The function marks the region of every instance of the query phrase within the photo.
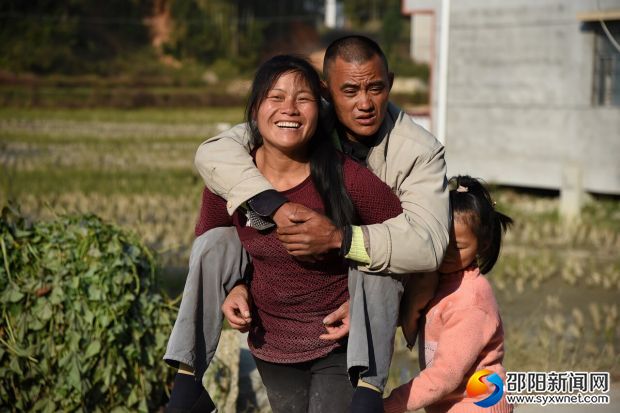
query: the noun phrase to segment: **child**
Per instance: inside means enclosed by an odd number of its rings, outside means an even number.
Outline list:
[[[454,189],[449,192],[453,216],[453,231],[448,249],[439,270],[439,284],[436,295],[429,303],[419,341],[421,372],[419,376],[395,389],[384,402],[385,413],[397,413],[425,408],[428,413],[451,412],[470,412],[501,413],[512,412],[512,406],[502,397],[497,404],[487,408],[474,405],[484,397],[469,397],[464,393],[468,380],[476,371],[487,369],[505,379],[505,371],[502,365],[504,350],[504,335],[498,307],[489,282],[482,274],[488,273],[497,261],[501,244],[502,234],[512,222],[510,218],[496,210],[488,192],[479,181],[468,176],[459,176],[449,180]]]

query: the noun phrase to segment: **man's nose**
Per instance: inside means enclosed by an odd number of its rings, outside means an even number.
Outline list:
[[[373,103],[368,93],[362,92],[360,95],[357,105],[358,109],[364,111],[368,111],[373,109]]]

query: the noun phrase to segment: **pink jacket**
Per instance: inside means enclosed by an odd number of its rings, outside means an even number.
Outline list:
[[[502,365],[504,350],[504,333],[497,303],[490,284],[477,267],[470,267],[464,270],[450,274],[440,275],[439,287],[436,295],[430,303],[424,321],[424,327],[419,338],[421,373],[411,381],[395,389],[384,402],[385,413],[398,413],[425,408],[428,413],[458,412],[503,413],[512,412],[512,406],[507,404],[504,397],[494,406],[486,408],[476,406],[473,402],[484,399],[487,395],[469,399],[465,392],[466,383],[473,373],[482,369],[487,369],[499,374],[505,382],[505,371]]]

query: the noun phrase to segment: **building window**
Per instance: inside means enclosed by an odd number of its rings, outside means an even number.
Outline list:
[[[620,21],[604,21],[607,31],[603,28],[603,23],[597,23],[596,36],[594,71],[594,89],[593,98],[595,105],[602,106],[620,106],[620,51],[617,47],[620,42]]]

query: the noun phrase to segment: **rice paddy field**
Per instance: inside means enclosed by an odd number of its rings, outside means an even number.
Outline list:
[[[158,253],[162,287],[176,295],[182,287],[203,185],[193,167],[193,156],[200,142],[242,119],[242,108],[117,110],[113,109],[32,109],[0,108],[0,203],[15,202],[30,219],[44,219],[60,213],[88,212],[133,230]],[[494,188],[494,194],[499,208],[513,217],[516,223],[509,235],[498,265],[489,276],[496,290],[506,333],[506,368],[513,371],[609,371],[617,381],[620,376],[620,328],[618,311],[620,288],[620,199],[607,197],[590,197],[579,222],[567,224],[558,217],[558,198],[555,194],[526,192],[510,188]],[[417,367],[417,351],[408,352],[399,338],[390,386],[411,376]]]

